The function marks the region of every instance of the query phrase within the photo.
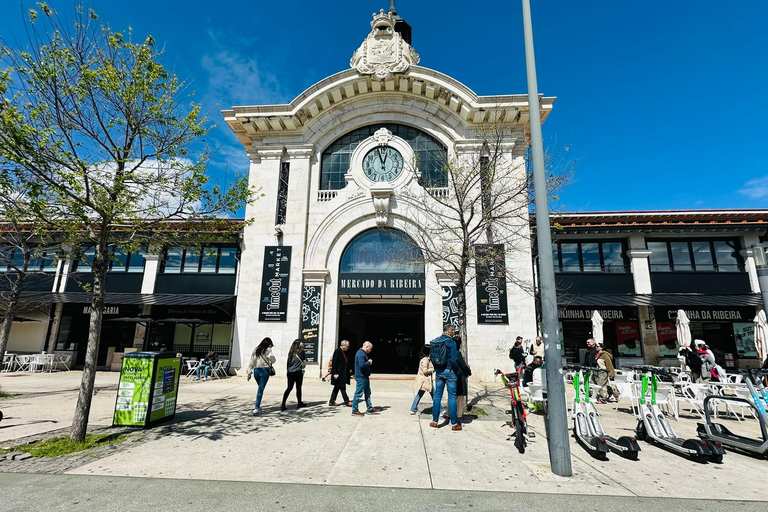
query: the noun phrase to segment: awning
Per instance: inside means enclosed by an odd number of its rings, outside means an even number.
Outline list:
[[[129,293],[109,293],[105,293],[105,304],[120,305],[218,305],[235,300],[235,296],[224,294],[151,294]],[[46,292],[22,292],[20,301],[27,302],[72,303],[90,304],[92,297],[92,292],[66,292],[62,293]]]
[[[681,307],[689,306],[708,307],[746,307],[762,305],[761,294],[738,294],[724,295],[702,294],[606,294],[572,295],[558,295],[558,307],[616,307],[639,306],[658,306]]]

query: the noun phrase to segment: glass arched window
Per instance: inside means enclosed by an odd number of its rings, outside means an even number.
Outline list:
[[[422,253],[411,238],[403,232],[388,228],[367,230],[354,238],[346,248],[341,258],[338,291],[343,295],[376,296],[387,295],[424,295],[424,265]]]
[[[344,176],[349,168],[351,155],[360,143],[372,135],[377,130],[383,127],[404,140],[409,144],[416,154],[423,181],[424,187],[447,187],[447,174],[444,168],[447,162],[447,150],[439,141],[430,135],[416,128],[404,125],[394,124],[375,124],[354,130],[344,135],[335,141],[322,153],[320,190],[338,190],[345,186]]]

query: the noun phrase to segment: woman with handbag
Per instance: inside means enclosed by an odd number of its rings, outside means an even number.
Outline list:
[[[258,390],[253,412],[253,415],[259,415],[262,411],[260,405],[263,397],[263,393],[270,376],[275,375],[275,371],[272,365],[276,359],[272,352],[273,342],[269,337],[265,337],[252,353],[251,358],[247,371],[247,380],[249,381],[252,374],[258,386]]]
[[[306,363],[304,359],[304,344],[297,338],[290,347],[287,359],[287,388],[284,393],[281,407],[281,411],[287,410],[286,402],[295,384],[296,388],[296,393],[298,404],[297,409],[308,406],[302,400],[302,389],[304,370]]]

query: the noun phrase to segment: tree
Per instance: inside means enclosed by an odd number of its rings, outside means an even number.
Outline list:
[[[524,158],[525,148],[516,143],[519,137],[502,127],[492,126],[486,130],[479,131],[475,140],[465,145],[466,151],[458,150],[455,159],[446,162],[442,169],[447,175],[448,190],[442,192],[426,185],[419,198],[408,207],[405,216],[419,220],[405,229],[421,250],[425,263],[430,264],[453,281],[457,292],[458,320],[458,333],[463,340],[467,340],[467,288],[478,278],[478,268],[494,267],[495,277],[503,277],[509,286],[515,286],[533,295],[535,288],[532,275],[515,272],[511,265],[517,257],[530,255],[530,231],[529,216],[532,212],[532,177]],[[547,158],[549,170],[548,182],[550,196],[563,187],[571,176],[575,162],[562,157],[567,153],[568,148]],[[507,262],[503,268],[499,263],[502,257]],[[462,343],[462,350],[466,355],[467,343]]]
[[[34,215],[60,233],[64,244],[76,253],[85,244],[94,252],[90,264],[93,276],[89,331],[84,370],[70,437],[77,442],[85,438],[92,396],[111,246],[130,251],[146,245],[160,245],[174,239],[176,227],[167,227],[170,220],[187,220],[183,229],[201,234],[231,229],[224,216],[234,213],[254,198],[245,178],[238,177],[225,188],[210,182],[206,172],[209,153],[202,138],[211,127],[199,104],[192,103],[188,85],[163,67],[161,54],[151,36],[135,43],[131,31],[112,31],[92,10],[79,7],[71,27],[44,3],[38,3],[42,14],[29,10],[28,48],[14,48],[2,41],[2,54],[7,65],[3,79],[10,87],[0,103],[0,155],[23,171],[30,185],[27,191]]]

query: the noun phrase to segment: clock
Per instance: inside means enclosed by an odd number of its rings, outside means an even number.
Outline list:
[[[378,145],[367,153],[363,158],[363,170],[366,177],[375,182],[386,182],[395,180],[401,174],[404,164],[403,157],[397,149],[387,145]]]

